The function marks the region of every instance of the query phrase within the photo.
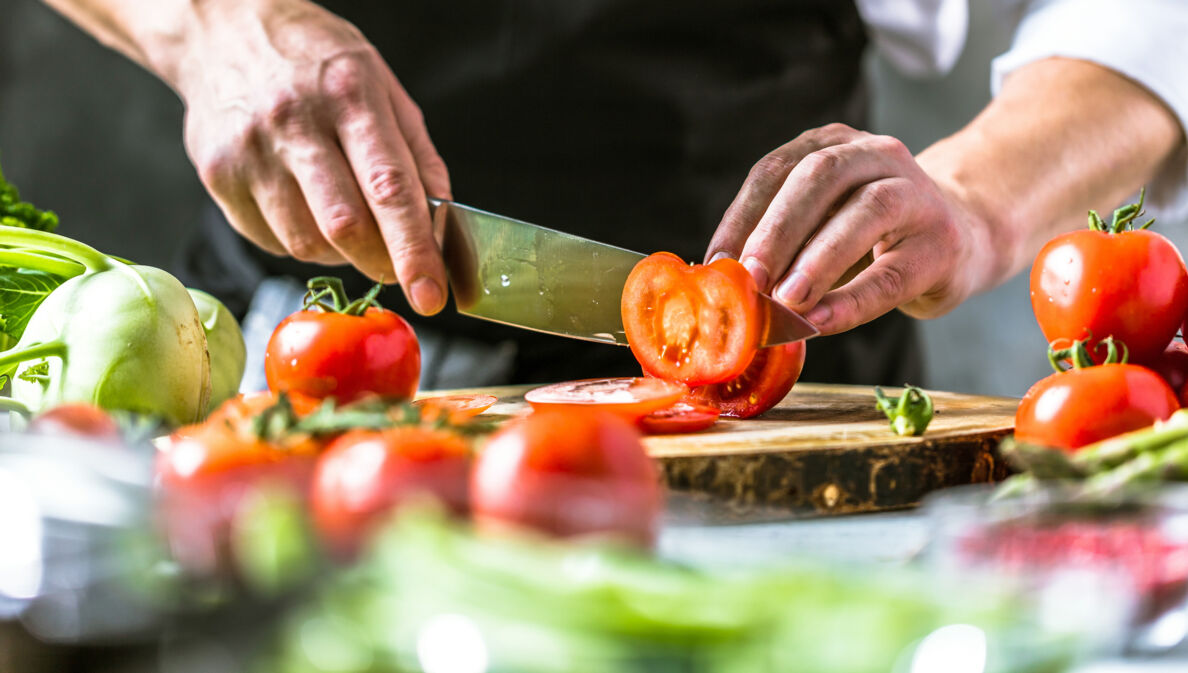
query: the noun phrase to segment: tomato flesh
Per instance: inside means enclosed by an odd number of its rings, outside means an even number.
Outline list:
[[[1179,406],[1175,393],[1159,375],[1146,367],[1128,364],[1105,364],[1053,374],[1039,381],[1028,390],[1017,409],[1015,435],[1019,441],[1072,451],[1089,444],[1115,435],[1149,426],[1157,420],[1166,420]]]
[[[637,377],[617,377],[611,378],[577,380],[539,387],[528,391],[523,397],[533,409],[540,410],[562,408],[572,410],[597,410],[611,413],[630,420],[634,420],[674,404],[688,392],[688,388],[680,383],[655,378]]]
[[[641,260],[633,269],[624,286],[621,309],[625,333],[633,354],[647,373],[662,379],[677,381],[693,386],[727,381],[744,372],[758,347],[764,326],[764,315],[761,311],[757,286],[745,268],[734,259],[721,259],[706,265],[688,265],[672,253],[660,252]]]
[[[346,404],[369,395],[395,399],[411,399],[416,392],[420,373],[420,350],[416,337],[408,323],[392,311],[371,307],[360,316],[304,309],[286,317],[273,332],[265,352],[265,370],[269,389],[275,392],[287,391],[319,400],[333,396],[339,404]]]
[[[526,528],[557,536],[609,536],[649,547],[655,541],[663,497],[656,468],[642,446],[640,433],[632,424],[618,416],[595,410],[560,409],[542,410],[508,424],[489,439],[476,460],[471,476],[472,509],[479,529],[496,530],[507,527]]]
[[[28,431],[32,433],[54,435],[67,435],[113,443],[118,443],[122,439],[119,426],[111,416],[98,406],[84,402],[72,402],[58,405],[39,414],[30,421]]]
[[[714,407],[689,401],[680,401],[670,407],[653,412],[639,419],[638,424],[643,431],[648,434],[667,434],[690,433],[706,429],[714,425],[718,420],[721,414],[720,410]]]
[[[470,394],[443,395],[420,398],[411,403],[421,410],[423,420],[433,420],[441,418],[454,423],[461,423],[482,413],[499,401],[493,394]]]
[[[1032,268],[1030,282],[1032,308],[1047,341],[1069,343],[1077,339],[1089,339],[1088,348],[1094,355],[1098,341],[1110,335],[1127,346],[1131,363],[1149,364],[1155,361],[1173,337],[1188,311],[1188,271],[1180,254],[1169,240],[1156,232],[1141,230],[1110,234],[1100,231],[1080,230],[1055,237],[1042,248]]]
[[[801,374],[805,360],[806,347],[804,341],[799,341],[761,349],[757,352],[749,367],[740,375],[731,381],[694,388],[689,395],[691,399],[719,409],[723,416],[738,418],[750,418],[758,415],[777,405],[791,390]]]

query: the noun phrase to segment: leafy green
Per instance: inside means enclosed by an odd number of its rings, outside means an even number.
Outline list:
[[[0,224],[43,231],[51,232],[58,226],[59,220],[55,212],[39,210],[30,203],[22,201],[16,187],[8,182],[4,177],[2,169],[0,169]]]
[[[64,281],[60,277],[40,271],[19,269],[8,267],[0,267],[0,332],[14,342],[20,339],[30,318],[44,299]]]

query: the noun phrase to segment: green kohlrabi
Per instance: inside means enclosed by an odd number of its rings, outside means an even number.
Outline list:
[[[172,424],[193,423],[205,414],[211,393],[211,373],[205,333],[195,304],[185,287],[175,277],[157,268],[127,264],[103,254],[79,242],[47,232],[0,225],[0,266],[43,272],[68,279],[46,296],[29,319],[15,347],[0,353],[0,374],[12,377],[12,398],[2,406],[36,412],[66,401],[88,401],[110,410],[123,410],[157,416]]]
[[[189,292],[197,309],[205,333],[210,360],[211,378],[211,392],[208,411],[237,393],[244,373],[246,360],[246,348],[241,330],[233,315],[218,299],[203,291],[191,288]]]

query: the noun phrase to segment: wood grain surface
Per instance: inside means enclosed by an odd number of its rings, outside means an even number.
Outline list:
[[[799,383],[779,405],[756,419],[722,420],[710,429],[691,434],[646,437],[645,446],[661,467],[666,484],[674,494],[672,502],[678,521],[684,513],[700,522],[750,520],[879,511],[915,506],[925,494],[940,488],[1003,479],[1009,470],[995,450],[1000,439],[1012,431],[1017,399],[931,391],[937,414],[922,437],[897,437],[876,405],[871,387]],[[487,413],[497,416],[517,414],[525,408],[523,394],[530,386],[470,390],[496,395],[501,401]],[[887,394],[900,395],[899,389],[886,389]]]

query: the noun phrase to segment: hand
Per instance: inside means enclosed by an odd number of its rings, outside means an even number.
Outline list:
[[[439,311],[445,303],[445,272],[428,213],[426,194],[448,199],[451,195],[446,167],[429,138],[421,113],[371,44],[352,25],[306,0],[214,1],[193,35],[175,84],[186,105],[185,145],[202,181],[235,229],[268,252],[327,265],[350,263],[372,278],[400,282],[414,309],[426,315]]]
[[[808,131],[757,162],[711,239],[706,258],[735,257],[746,266],[762,290],[790,308],[801,312],[825,334],[845,331],[897,308],[915,317],[935,317],[952,308],[980,286],[987,271],[974,252],[980,248],[977,222],[951,193],[944,190],[927,175],[900,141],[835,124]],[[874,260],[854,275],[847,273],[866,258]]]

